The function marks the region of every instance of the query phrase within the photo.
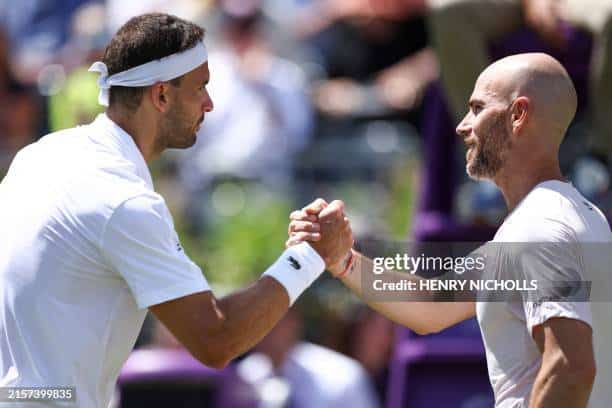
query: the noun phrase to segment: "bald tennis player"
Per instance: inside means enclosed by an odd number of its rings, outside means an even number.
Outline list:
[[[545,54],[531,53],[507,57],[492,64],[479,76],[469,102],[469,111],[456,130],[467,146],[466,169],[471,178],[491,180],[501,189],[510,213],[493,238],[494,243],[531,243],[528,257],[544,272],[549,269],[553,277],[559,271],[567,271],[585,281],[598,282],[594,289],[605,302],[541,301],[436,303],[430,302],[368,302],[372,307],[391,319],[421,334],[436,332],[476,315],[481,329],[496,408],[585,407],[604,408],[612,405],[612,353],[608,350],[612,340],[612,309],[609,301],[612,288],[609,263],[602,264],[601,258],[587,252],[590,244],[610,252],[611,233],[607,220],[599,209],[587,200],[562,176],[558,159],[559,147],[576,110],[576,92],[568,74],[558,61]],[[344,266],[331,269],[352,290],[362,297],[361,274],[372,272],[372,261],[354,251],[345,256]],[[325,224],[309,221],[308,217],[326,207],[325,201],[317,201],[304,209],[291,214],[289,245],[319,238],[311,235],[311,228]],[[545,243],[554,243],[572,251],[546,251]],[[501,252],[510,246],[499,245]],[[495,264],[496,271],[505,265]],[[352,265],[345,274],[347,263]]]
[[[69,399],[68,406],[105,408],[109,404],[119,372],[131,351],[149,309],[197,359],[210,366],[220,368],[258,342],[275,325],[300,294],[324,271],[325,266],[339,262],[352,245],[352,235],[340,202],[334,202],[324,215],[326,237],[315,243],[299,245],[284,251],[253,285],[221,299],[215,298],[203,273],[183,251],[164,199],[155,192],[147,164],[168,148],[188,148],[194,144],[198,127],[214,106],[206,88],[210,76],[202,27],[167,14],[148,14],[131,19],[114,35],[102,59],[89,69],[99,75],[99,102],[109,108],[91,124],[50,134],[18,152],[0,186],[0,399],[11,407],[56,405]],[[51,386],[72,388],[56,394],[46,392]],[[42,387],[45,396],[28,392],[35,387]]]

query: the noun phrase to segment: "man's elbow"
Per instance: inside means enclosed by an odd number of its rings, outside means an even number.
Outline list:
[[[199,329],[200,334],[197,343],[197,351],[195,357],[206,366],[216,369],[222,369],[226,367],[236,355],[231,349],[232,342],[227,338],[227,332],[224,324],[226,320],[221,314],[218,319],[212,324],[207,325]]]
[[[208,356],[198,359],[205,365],[211,368],[220,370],[225,368],[230,363],[231,359],[223,356]]]
[[[411,327],[411,330],[420,335],[426,335],[438,333],[444,329],[445,327],[433,325],[434,324],[430,324],[428,325],[422,325]]]
[[[229,353],[224,350],[212,350],[208,347],[207,350],[202,351],[193,356],[203,364],[211,368],[216,369],[224,369],[231,362],[232,358]]]

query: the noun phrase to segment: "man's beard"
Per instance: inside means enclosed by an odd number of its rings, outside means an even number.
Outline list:
[[[160,142],[164,144],[164,148],[187,148],[192,147],[196,140],[194,124],[190,121],[179,106],[173,105],[168,112],[166,116],[162,121],[160,125]]]
[[[503,166],[505,162],[505,153],[511,146],[511,141],[504,125],[504,115],[499,115],[493,122],[489,128],[480,133],[484,135],[478,138],[477,144],[472,147],[472,154],[467,159],[466,171],[470,177],[477,180],[486,179],[492,179],[499,171]]]

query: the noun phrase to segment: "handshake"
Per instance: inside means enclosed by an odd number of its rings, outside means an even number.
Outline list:
[[[339,200],[335,200],[328,204],[325,200],[319,198],[300,210],[293,211],[290,215],[290,223],[288,229],[289,238],[286,242],[286,248],[307,241],[317,252],[324,261],[327,269],[333,276],[338,277],[348,268],[352,258],[353,237],[350,223],[344,212],[344,203]]]

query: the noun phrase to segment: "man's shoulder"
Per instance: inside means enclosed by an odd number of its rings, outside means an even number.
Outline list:
[[[575,218],[576,209],[566,195],[561,192],[547,189],[536,189],[530,193],[508,217],[498,231],[494,240],[498,241],[527,242],[549,242],[560,233],[571,238],[574,227],[572,222]]]
[[[554,218],[559,217],[565,212],[574,210],[572,203],[575,197],[573,197],[573,188],[571,187],[561,189],[557,189],[541,187],[537,187],[527,195],[516,211],[518,216],[529,217],[536,215],[546,215]]]
[[[607,221],[599,209],[585,198],[569,184],[565,183],[557,185],[547,185],[534,189],[507,218],[496,235],[496,241],[535,242],[586,241],[609,239],[610,231]]]
[[[71,147],[69,140],[81,129],[77,128],[70,128],[68,129],[59,130],[45,135],[36,141],[25,146],[18,151],[15,158],[23,161],[31,158],[34,160],[38,161],[47,157],[51,154],[57,155],[58,151],[62,150],[66,151]],[[34,158],[33,155],[37,155],[41,157]]]

